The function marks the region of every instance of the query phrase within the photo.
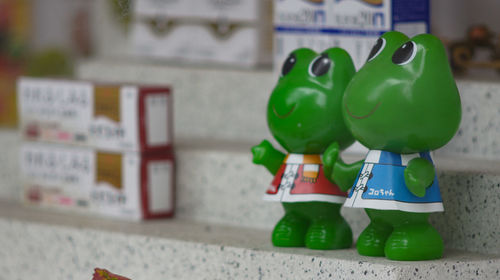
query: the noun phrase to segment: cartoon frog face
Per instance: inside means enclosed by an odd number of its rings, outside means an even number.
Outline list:
[[[353,142],[353,138],[345,125],[341,111],[343,94],[345,89],[355,72],[352,60],[347,52],[339,48],[331,48],[319,54],[310,49],[302,48],[292,52],[283,64],[280,78],[271,95],[268,103],[267,114],[268,125],[275,139],[290,153],[302,153],[306,154],[321,153],[333,142],[338,142],[341,148],[348,146]]]
[[[343,114],[348,127],[356,139],[364,145],[371,149],[380,149],[398,153],[411,153],[439,148],[448,142],[453,136],[457,130],[461,119],[461,104],[459,94],[449,66],[444,48],[439,39],[429,34],[421,34],[410,39],[401,33],[393,31],[386,33],[379,38],[372,50],[366,63],[354,76],[345,93],[343,101]]]

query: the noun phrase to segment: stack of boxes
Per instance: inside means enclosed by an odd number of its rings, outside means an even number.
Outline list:
[[[19,78],[17,87],[21,133],[25,141],[21,149],[21,169],[24,201],[31,204],[105,215],[120,218],[137,220],[172,216],[174,211],[174,156],[172,150],[172,100],[170,87],[152,87],[99,84],[83,81],[73,81],[27,78]]]
[[[140,57],[160,58],[191,63],[214,63],[244,67],[251,67],[261,64],[270,64],[272,52],[272,0],[174,0],[168,1],[146,0],[136,0],[134,4],[134,12],[131,36],[132,52]]]

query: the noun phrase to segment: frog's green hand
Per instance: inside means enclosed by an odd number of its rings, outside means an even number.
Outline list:
[[[334,142],[326,149],[323,155],[322,161],[323,163],[325,175],[331,180],[333,169],[338,159],[339,153],[339,144],[336,142]]]
[[[333,171],[334,175],[333,177],[336,183],[342,191],[346,191],[352,187],[363,164],[364,160],[357,161],[351,164],[344,163],[343,161],[339,159],[336,164]]]
[[[347,191],[353,185],[357,175],[364,161],[360,161],[350,164],[345,164],[339,156],[339,147],[338,143],[332,143],[327,149],[323,155],[323,159],[324,171],[327,178],[332,182],[338,185],[342,191]]]
[[[275,175],[279,169],[285,157],[283,153],[275,149],[269,141],[263,140],[260,144],[253,147],[251,149],[253,156],[253,163],[263,165],[268,169],[268,171]]]
[[[404,172],[404,176],[406,185],[410,192],[419,197],[424,197],[426,192],[426,188],[431,185],[435,177],[435,171],[433,166],[431,162],[426,159],[422,158],[413,158],[408,164]]]

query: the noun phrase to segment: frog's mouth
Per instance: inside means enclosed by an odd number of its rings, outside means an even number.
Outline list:
[[[296,108],[296,104],[294,104],[292,108],[286,113],[284,115],[280,115],[277,111],[274,105],[274,103],[272,107],[274,113],[278,118],[283,119],[287,118],[295,109]]]
[[[366,114],[361,116],[357,116],[351,113],[346,103],[344,103],[345,108],[348,115],[356,119],[363,119],[368,117],[372,115],[379,107],[381,103],[380,101]]]

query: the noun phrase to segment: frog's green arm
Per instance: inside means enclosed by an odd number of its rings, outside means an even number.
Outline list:
[[[364,161],[363,160],[350,164],[345,164],[339,156],[339,147],[338,143],[332,143],[327,149],[323,155],[323,161],[325,174],[328,179],[332,182],[336,183],[342,191],[347,191],[353,185],[358,173],[361,168]]]
[[[352,187],[363,164],[364,160],[360,160],[360,161],[349,164],[344,163],[341,159],[338,159],[334,166],[332,177],[331,177],[339,187],[342,191],[346,191]]]
[[[279,169],[282,164],[285,157],[285,154],[275,149],[269,141],[264,140],[258,145],[252,147],[253,161],[256,164],[264,165],[268,170],[270,172],[274,175],[278,172]]]
[[[429,160],[422,158],[413,158],[408,164],[404,172],[404,176],[406,185],[410,192],[419,197],[424,197],[426,192],[426,188],[431,185],[435,177],[435,172],[434,168],[432,164]]]

